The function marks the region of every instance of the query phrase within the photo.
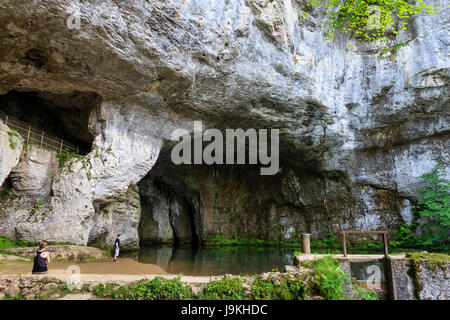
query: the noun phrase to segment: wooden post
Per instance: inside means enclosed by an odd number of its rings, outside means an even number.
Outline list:
[[[59,153],[63,152],[62,151],[63,145],[63,139],[61,139],[60,148]]]
[[[6,115],[5,125],[6,124],[7,126],[8,122],[8,115]]]
[[[43,145],[44,134],[44,131],[42,131],[41,139],[40,144],[41,149]]]
[[[388,257],[388,248],[387,237],[387,233],[383,233],[384,250],[386,260]]]
[[[79,153],[79,147],[77,145],[76,152],[77,156]]]
[[[343,239],[343,249],[344,257],[347,257],[346,241],[346,233],[344,232],[342,233]]]

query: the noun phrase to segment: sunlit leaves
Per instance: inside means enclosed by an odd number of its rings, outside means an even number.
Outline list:
[[[423,0],[419,0],[415,3],[403,0],[307,0],[307,6],[312,7],[319,7],[327,11],[327,16],[323,26],[326,30],[326,34],[327,40],[333,40],[336,32],[350,33],[356,34],[357,38],[368,41],[379,40],[387,40],[385,35],[389,32],[395,35],[399,29],[405,30],[407,26],[409,18],[414,14],[427,13],[432,14],[438,12],[438,8],[426,5]],[[301,21],[307,18],[307,13],[303,11],[299,15]]]

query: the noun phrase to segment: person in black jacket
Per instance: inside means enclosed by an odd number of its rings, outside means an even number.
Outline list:
[[[44,274],[48,273],[48,270],[47,266],[50,262],[50,254],[46,251],[47,243],[46,241],[41,241],[39,247],[39,249],[35,252],[34,257],[34,262],[32,272],[32,274]]]
[[[118,262],[117,258],[119,254],[120,248],[120,242],[121,234],[118,234],[118,235],[115,241],[114,248],[115,253],[114,257],[114,261],[112,262]]]

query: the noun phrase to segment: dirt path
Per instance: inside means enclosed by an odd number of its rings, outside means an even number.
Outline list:
[[[178,275],[169,274],[162,268],[154,264],[144,264],[128,258],[122,258],[118,263],[114,263],[110,260],[106,261],[80,263],[56,262],[49,265],[49,275],[64,281],[68,280],[71,275],[68,271],[68,266],[76,266],[80,268],[80,280],[84,283],[102,283],[113,282],[123,284],[145,279],[149,280],[153,279],[157,276],[162,276],[169,279],[175,278]],[[9,275],[13,276],[24,275],[31,275],[32,266],[32,262],[26,261],[8,261],[0,264],[0,275]],[[205,283],[211,280],[212,277],[204,276],[182,276],[182,281],[189,283]],[[33,275],[33,277],[38,277],[42,275]]]
[[[53,262],[48,267],[50,275],[65,274],[68,267],[74,265],[79,267],[82,274],[126,274],[130,275],[141,274],[168,274],[165,270],[158,266],[153,264],[144,264],[128,258],[123,258],[118,263],[114,263],[111,261],[105,261],[81,263],[59,262]],[[31,273],[32,263],[25,261],[8,261],[0,265],[0,274],[4,275],[9,274],[27,274]]]

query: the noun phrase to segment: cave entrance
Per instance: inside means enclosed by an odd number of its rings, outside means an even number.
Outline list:
[[[28,144],[40,145],[49,149],[59,152],[72,152],[80,154],[87,154],[91,149],[93,137],[88,127],[89,116],[94,107],[101,101],[100,96],[95,93],[89,92],[75,92],[67,94],[59,94],[43,91],[20,92],[16,91],[11,91],[6,94],[0,96],[0,116],[3,121],[7,121],[10,128],[19,132]]]
[[[198,229],[195,208],[191,198],[173,186],[166,183],[151,173],[138,184],[141,209],[141,217],[139,225],[139,231],[140,247],[158,244],[168,244],[176,247],[180,245],[190,245],[195,247],[199,244]]]

